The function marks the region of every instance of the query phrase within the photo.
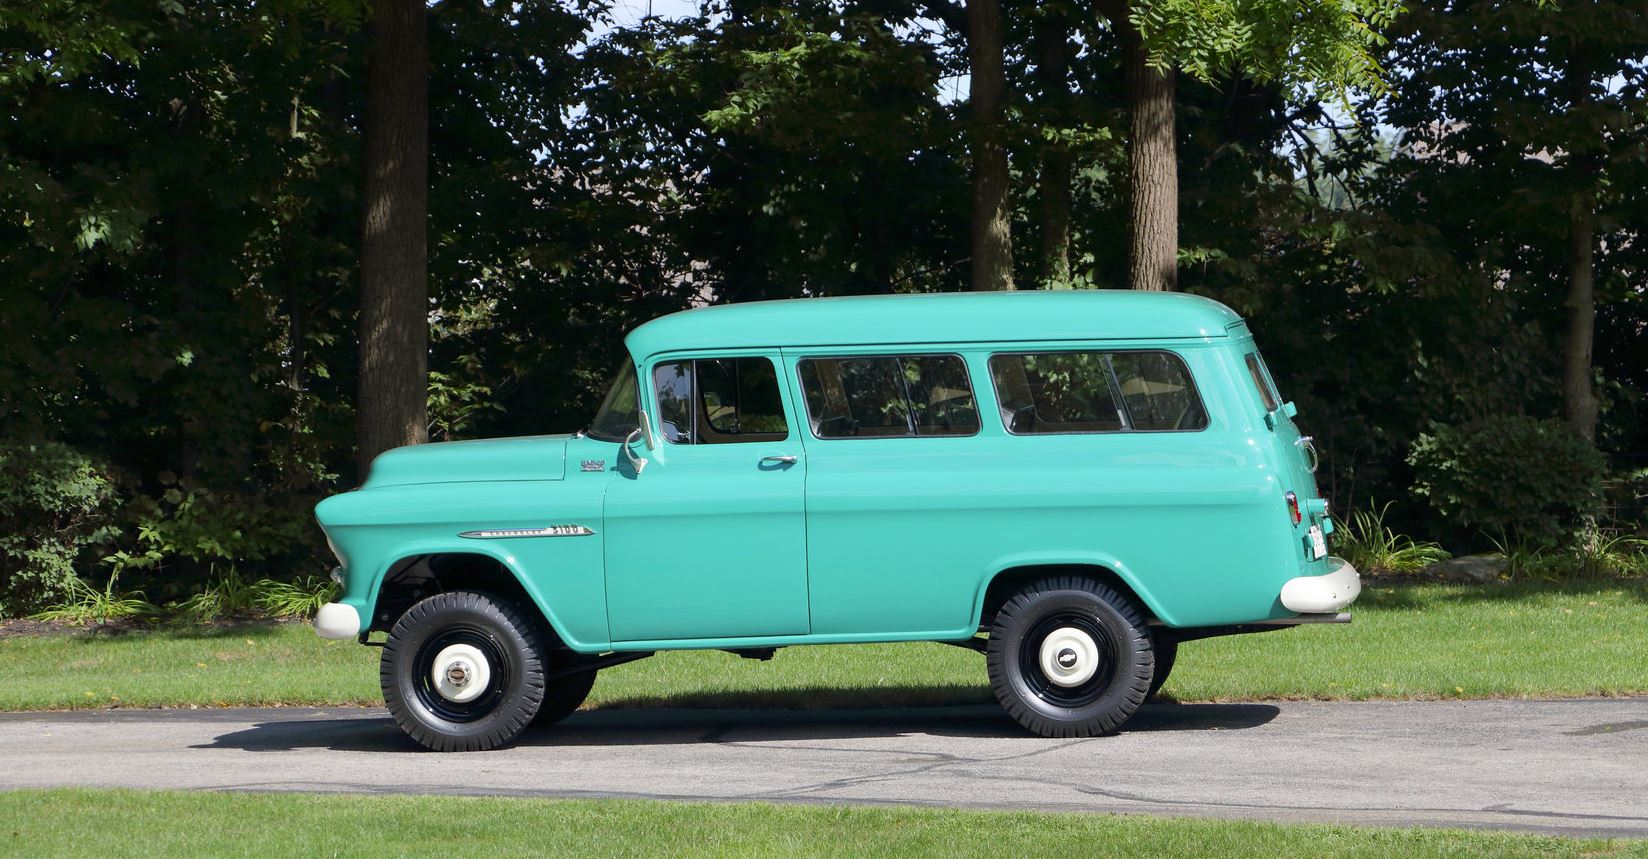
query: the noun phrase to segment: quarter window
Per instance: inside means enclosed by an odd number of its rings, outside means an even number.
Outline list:
[[[1004,426],[1013,434],[1048,434],[1132,431],[1197,430],[1207,427],[1207,419],[1185,363],[1175,354],[1157,351],[1123,352],[1080,351],[995,355],[989,361]]]
[[[1277,410],[1279,403],[1279,398],[1269,380],[1267,368],[1263,366],[1257,353],[1248,353],[1245,357],[1245,362],[1267,412]]]
[[[963,361],[956,355],[930,355],[922,356],[887,356],[802,359],[797,368],[812,431],[818,438],[947,436],[974,435],[980,428],[976,402]]]
[[[789,436],[783,410],[781,389],[773,362],[765,358],[719,358],[660,363],[653,371],[662,434],[670,442],[678,444],[702,444],[779,441]]]

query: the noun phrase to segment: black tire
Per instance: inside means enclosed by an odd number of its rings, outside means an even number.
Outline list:
[[[534,721],[535,725],[545,727],[558,723],[576,711],[587,698],[596,679],[597,669],[589,669],[547,681],[544,698]]]
[[[384,647],[380,667],[380,679],[386,704],[393,718],[414,741],[434,751],[476,751],[500,748],[517,738],[538,713],[546,691],[542,658],[544,650],[541,626],[509,602],[490,595],[470,592],[447,592],[430,597],[414,605],[395,624]],[[479,694],[457,690],[457,694],[477,694],[472,700],[456,701],[441,692],[432,676],[437,657],[456,645],[470,648],[484,659],[487,679]],[[472,667],[470,677],[481,676]]]
[[[1145,698],[1155,671],[1152,635],[1139,609],[1109,586],[1090,579],[1071,576],[1048,578],[1029,584],[1007,601],[997,613],[989,635],[987,665],[992,688],[1005,710],[1029,731],[1042,736],[1063,738],[1095,736],[1113,732],[1135,713]],[[1076,648],[1049,649],[1049,656],[1063,666],[1068,652],[1070,670],[1085,672],[1091,665],[1092,675],[1071,674],[1057,680],[1042,668],[1043,644],[1055,634],[1066,640],[1079,633],[1091,647],[1085,661],[1076,656]]]
[[[1154,641],[1154,668],[1146,699],[1151,702],[1158,700],[1158,694],[1166,681],[1175,663],[1178,646],[1177,640],[1167,635],[1156,635]]]

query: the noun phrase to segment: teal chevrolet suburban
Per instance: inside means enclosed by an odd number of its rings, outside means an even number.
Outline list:
[[[338,559],[342,595],[315,618],[319,636],[382,645],[382,689],[392,716],[416,742],[436,750],[482,750],[508,744],[532,723],[552,723],[579,708],[601,669],[670,649],[722,649],[760,658],[789,645],[936,640],[982,651],[995,696],[1025,730],[1056,738],[1112,733],[1162,685],[1184,640],[1315,622],[1344,622],[1360,588],[1356,569],[1326,552],[1332,522],[1314,481],[1315,452],[1275,388],[1242,318],[1214,301],[1187,295],[1114,290],[803,299],[708,307],[662,317],[632,331],[610,392],[585,431],[561,435],[420,445],[383,453],[360,488],[323,500],[316,515]]]

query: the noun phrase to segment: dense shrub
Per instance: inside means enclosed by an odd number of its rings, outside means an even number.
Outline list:
[[[84,547],[112,538],[114,529],[109,520],[115,499],[115,487],[109,475],[98,464],[68,446],[56,443],[0,444],[0,617],[20,616],[67,596],[75,577],[74,564]]]
[[[1444,533],[1464,528],[1473,530],[1505,544],[1552,545],[1561,542],[1596,511],[1606,461],[1594,446],[1557,421],[1514,416],[1484,418],[1456,425],[1435,425],[1415,441],[1408,459],[1414,470],[1414,489],[1449,526]]]

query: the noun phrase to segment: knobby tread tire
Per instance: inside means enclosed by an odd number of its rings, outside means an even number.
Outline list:
[[[987,667],[993,691],[1007,713],[1030,732],[1049,738],[1084,738],[1112,733],[1130,718],[1144,702],[1155,673],[1153,637],[1140,609],[1129,599],[1102,582],[1079,576],[1055,576],[1031,582],[1008,600],[997,613],[988,638]],[[1058,610],[1087,612],[1114,640],[1118,651],[1113,679],[1091,704],[1073,708],[1057,706],[1036,696],[1023,676],[1020,655],[1024,637],[1041,618]]]
[[[517,738],[534,720],[543,702],[546,689],[542,657],[546,647],[539,622],[507,600],[486,593],[455,591],[430,596],[413,606],[396,622],[384,646],[380,664],[380,682],[388,710],[398,725],[418,744],[435,751],[485,751],[505,746]],[[487,630],[511,659],[509,683],[495,709],[473,722],[452,722],[439,718],[420,701],[413,687],[414,661],[423,642],[460,621]]]

